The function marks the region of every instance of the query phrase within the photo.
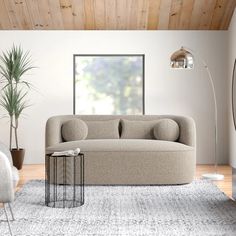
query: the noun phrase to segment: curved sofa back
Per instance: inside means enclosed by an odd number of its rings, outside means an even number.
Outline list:
[[[45,146],[48,147],[63,142],[61,132],[61,128],[63,123],[71,119],[76,118],[86,121],[103,121],[117,119],[122,119],[142,121],[149,120],[156,120],[166,118],[172,119],[178,123],[180,130],[180,136],[178,142],[191,146],[196,147],[196,132],[195,123],[193,119],[189,117],[182,116],[168,115],[62,115],[60,116],[54,116],[48,119],[46,125],[46,129]]]

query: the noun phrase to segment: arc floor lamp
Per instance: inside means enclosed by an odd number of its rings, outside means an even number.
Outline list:
[[[193,69],[194,67],[194,56],[192,55],[197,55],[207,72],[209,81],[210,81],[211,86],[213,94],[215,111],[215,140],[214,161],[214,166],[215,170],[214,173],[210,173],[204,174],[201,177],[213,180],[222,180],[224,179],[224,175],[220,174],[217,173],[217,168],[218,164],[217,157],[217,142],[218,138],[217,125],[217,107],[215,89],[211,73],[206,63],[200,55],[195,52],[191,49],[183,47],[180,47],[182,48],[172,54],[170,59],[171,63],[171,68],[176,69]]]

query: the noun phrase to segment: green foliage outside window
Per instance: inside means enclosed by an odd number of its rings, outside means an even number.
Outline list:
[[[75,61],[76,70],[75,79],[75,108],[77,114],[128,114],[126,115],[135,114],[143,114],[143,56],[135,55],[133,56],[76,56]]]

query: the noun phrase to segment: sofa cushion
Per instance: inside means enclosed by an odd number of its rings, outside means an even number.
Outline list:
[[[154,139],[153,130],[154,126],[157,124],[158,120],[154,120],[148,121],[149,120],[141,121],[134,121],[123,119],[121,121],[122,132],[121,130],[121,139]]]
[[[119,119],[113,119],[115,120],[97,121],[85,121],[88,127],[88,134],[86,139],[119,139]]]
[[[157,140],[175,141],[179,138],[179,127],[177,123],[174,120],[170,119],[162,119],[157,122],[157,123],[154,127],[153,131],[154,135]]]
[[[129,139],[123,140],[125,139],[98,139],[96,140],[83,140],[79,141],[67,142],[56,144],[47,148],[46,151],[47,153],[51,153],[55,151],[63,151],[71,149],[80,148],[82,152],[175,152],[190,151],[194,151],[194,148],[177,142],[173,142],[156,140],[151,140]]]
[[[65,141],[71,141],[82,140],[86,138],[88,134],[88,129],[87,124],[83,121],[79,119],[73,119],[66,122],[62,125],[62,136]]]

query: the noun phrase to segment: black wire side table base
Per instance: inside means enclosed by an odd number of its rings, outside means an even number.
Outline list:
[[[55,157],[50,154],[45,155],[45,162],[46,166],[45,171],[45,202],[46,206],[57,208],[69,208],[82,206],[84,203],[84,154],[80,153],[76,156],[57,156]]]

